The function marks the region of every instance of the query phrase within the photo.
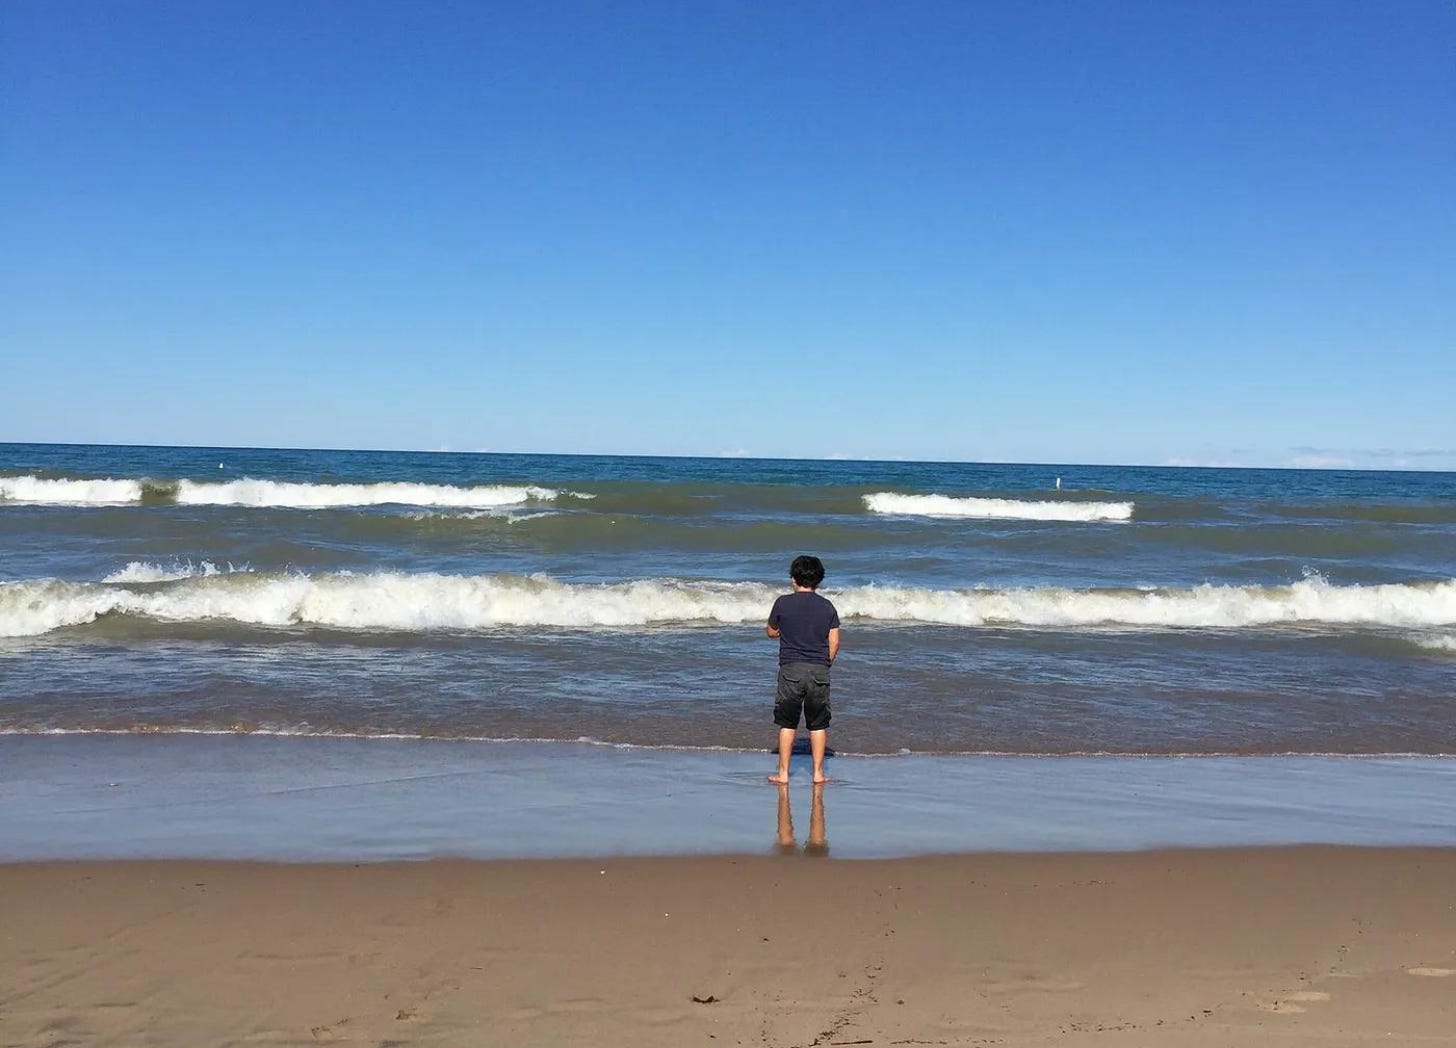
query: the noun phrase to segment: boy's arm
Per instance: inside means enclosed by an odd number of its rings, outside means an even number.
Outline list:
[[[779,638],[781,631],[770,622],[765,628],[766,636],[770,638]]]
[[[831,663],[836,659],[840,646],[840,629],[836,627],[830,629],[828,633],[828,656]]]

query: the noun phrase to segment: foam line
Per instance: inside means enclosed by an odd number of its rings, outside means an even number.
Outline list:
[[[1134,507],[1132,502],[1082,502],[1066,500],[1036,501],[937,495],[910,495],[887,492],[880,492],[862,496],[867,507],[873,513],[892,515],[994,519],[1012,519],[1081,522],[1106,521],[1126,521],[1132,518]]]
[[[294,483],[265,480],[243,479],[236,481],[213,483],[183,480],[178,483],[175,498],[178,504],[292,508],[324,508],[397,504],[482,509],[555,500],[561,492],[541,487],[488,485],[471,487],[405,483],[347,484]]]
[[[553,501],[563,497],[590,499],[592,495],[528,485],[494,485],[462,486],[393,482],[364,484],[289,482],[247,478],[223,482],[177,481],[141,479],[52,479],[27,475],[0,477],[0,501],[38,505],[103,506],[138,504],[150,499],[184,505],[295,508],[303,509],[392,505],[431,506],[482,510]]]
[[[418,632],[516,627],[605,628],[653,625],[748,624],[761,622],[779,588],[763,584],[665,579],[574,585],[543,576],[488,575],[214,572],[161,581],[169,570],[130,564],[113,582],[74,582],[50,579],[0,583],[0,636],[35,636],[114,614],[164,622],[229,621],[252,625]],[[889,624],[921,622],[957,626],[1196,628],[1234,629],[1312,624],[1363,627],[1429,628],[1456,625],[1456,580],[1341,587],[1314,576],[1291,585],[1272,587],[1203,585],[1180,589],[1071,589],[1056,587],[943,590],[877,585],[829,592],[844,618]]]

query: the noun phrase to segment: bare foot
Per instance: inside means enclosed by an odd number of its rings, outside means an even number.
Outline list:
[[[789,784],[789,780],[787,776],[781,777],[774,775],[770,775],[765,778],[768,783],[780,786],[786,786]]]
[[[822,774],[817,776],[812,781],[813,786],[823,786],[831,781],[828,776]]]

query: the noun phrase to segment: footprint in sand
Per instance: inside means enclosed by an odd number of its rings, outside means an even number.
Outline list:
[[[1426,967],[1414,967],[1407,969],[1407,973],[1414,976],[1435,977],[1446,977],[1456,975],[1456,969],[1450,968]]]

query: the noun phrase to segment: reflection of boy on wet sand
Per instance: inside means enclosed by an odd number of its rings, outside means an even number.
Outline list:
[[[789,780],[789,764],[801,714],[809,731],[814,784],[827,782],[823,769],[830,715],[830,668],[840,648],[840,620],[833,604],[815,592],[826,574],[818,557],[804,555],[794,558],[790,570],[793,592],[779,597],[773,605],[766,627],[766,636],[780,640],[779,662],[774,717],[778,732],[779,764],[777,774],[768,778],[770,782],[784,786]]]
[[[829,855],[823,801],[824,784],[818,784],[813,787],[809,832],[804,847],[804,854],[808,856],[821,857]],[[777,849],[780,854],[789,855],[796,851],[797,844],[794,830],[787,786],[780,786],[778,792],[777,837]]]

